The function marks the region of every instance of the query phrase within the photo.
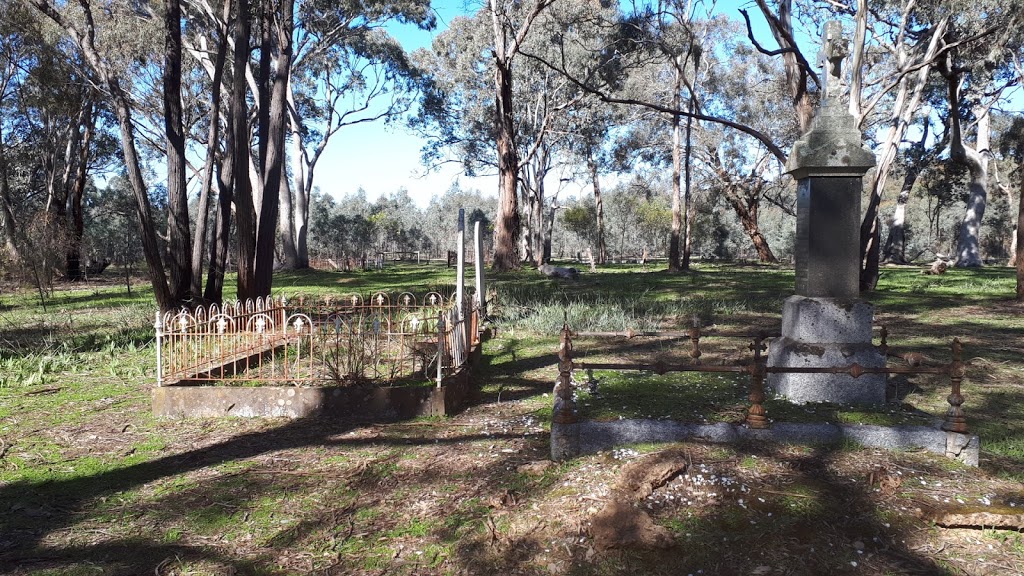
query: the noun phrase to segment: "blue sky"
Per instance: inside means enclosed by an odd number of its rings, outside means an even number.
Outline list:
[[[340,198],[363,187],[370,201],[405,187],[418,206],[426,206],[432,196],[443,194],[457,180],[463,189],[478,189],[489,196],[497,193],[497,176],[469,178],[462,174],[456,165],[447,165],[429,175],[420,163],[420,151],[424,143],[421,138],[405,130],[403,121],[394,125],[386,128],[383,123],[360,124],[343,129],[329,143],[314,173],[314,184],[324,192]],[[473,13],[483,5],[482,0],[435,0],[432,4],[437,16],[437,28],[432,31],[423,31],[412,26],[392,25],[387,29],[409,51],[430,46],[434,37],[444,31],[452,19],[460,15]],[[775,46],[771,36],[752,2],[744,0],[722,0],[712,3],[702,2],[706,6],[739,20],[738,8],[750,8],[755,32],[761,42],[770,47]],[[568,185],[559,197],[589,193],[590,186],[582,183]]]
[[[371,201],[382,195],[389,194],[404,186],[419,206],[426,206],[432,196],[443,194],[457,180],[464,189],[475,188],[492,195],[497,191],[497,177],[470,178],[460,175],[456,166],[449,166],[429,175],[420,163],[420,151],[424,141],[405,130],[402,121],[389,128],[379,122],[355,125],[341,130],[329,143],[314,173],[314,185],[320,187],[321,191],[340,197],[353,192],[362,187]],[[452,19],[459,15],[474,11],[479,4],[462,0],[436,0],[432,3],[437,16],[437,28],[432,31],[424,31],[411,26],[392,25],[387,30],[401,42],[407,51],[430,46],[434,37],[444,31]]]

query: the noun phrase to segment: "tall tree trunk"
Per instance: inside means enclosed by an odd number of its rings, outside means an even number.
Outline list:
[[[165,0],[165,51],[163,77],[163,100],[167,154],[168,226],[167,230],[170,282],[169,290],[175,302],[187,302],[191,295],[192,249],[186,181],[185,139],[182,116],[181,83],[181,58],[182,52],[181,29],[181,10],[179,0]]]
[[[76,162],[75,174],[70,186],[69,194],[71,213],[71,226],[68,250],[65,261],[66,274],[69,279],[76,280],[82,278],[81,261],[81,247],[84,234],[84,224],[83,201],[87,182],[89,153],[95,125],[96,117],[93,104],[90,100],[87,105],[87,112],[84,117],[83,132]]]
[[[597,264],[606,264],[607,252],[605,236],[604,214],[603,199],[600,186],[598,165],[591,148],[588,152],[588,162],[594,195],[596,208],[597,248],[598,253],[597,260]]]
[[[519,169],[519,159],[515,138],[515,121],[513,101],[513,83],[512,64],[537,16],[555,0],[536,0],[517,30],[509,29],[511,19],[504,13],[505,5],[499,0],[489,0],[488,5],[492,21],[492,36],[494,44],[492,52],[494,62],[496,142],[499,183],[498,211],[494,239],[494,258],[492,266],[496,271],[514,270],[520,267],[517,251],[521,233],[521,224],[518,208],[517,190]]]
[[[681,201],[682,155],[681,120],[679,114],[674,114],[671,121],[672,131],[672,182],[671,187],[672,203],[672,222],[669,243],[668,271],[677,272],[682,271],[681,256],[681,238],[683,226],[683,215]],[[678,110],[681,106],[682,72],[679,62],[680,56],[676,60],[673,99],[673,108]]]
[[[231,209],[233,198],[233,154],[233,139],[230,135],[226,140],[226,149],[219,165],[217,180],[218,184],[218,202],[214,235],[211,239],[209,257],[209,269],[203,299],[208,302],[223,302],[223,286],[230,241]]]
[[[531,251],[533,258],[533,262],[538,265],[546,263],[544,245],[544,191],[543,178],[539,173],[530,204],[531,212],[530,218],[531,226]]]
[[[860,274],[859,287],[861,291],[873,289],[877,283],[879,273],[878,268],[880,248],[879,243],[879,211],[883,191],[893,164],[897,156],[898,148],[905,136],[914,115],[920,107],[927,81],[928,75],[932,68],[931,64],[925,64],[918,70],[912,93],[909,86],[910,78],[906,77],[901,79],[894,101],[886,135],[871,183],[871,191],[860,229],[860,252],[862,263]],[[932,32],[926,52],[922,59],[924,63],[933,61],[940,47],[940,40],[945,29],[947,20],[943,18]],[[908,65],[908,58],[905,47],[901,45],[898,54],[898,62],[901,67]],[[860,117],[861,111],[855,116]]]
[[[1014,253],[1015,257],[1016,275],[1016,300],[1019,302],[1024,302],[1024,156],[1022,156],[1018,163],[1018,175],[1021,181],[1018,202],[1018,211],[1015,240],[1016,244]]]
[[[552,258],[552,241],[554,224],[557,210],[559,208],[553,198],[550,206],[547,218],[545,218],[543,229],[543,243],[542,262],[549,263]]]
[[[294,196],[302,195],[304,191],[301,186],[292,187],[286,175],[282,175],[280,185],[280,216],[278,220],[278,229],[280,240],[282,244],[283,259],[282,266],[286,269],[293,270],[300,267],[296,243],[295,204]],[[284,108],[282,114],[287,114],[292,106],[292,96],[290,83],[286,79]],[[282,128],[281,147],[282,167],[284,163],[285,145],[284,131],[288,129],[286,115],[282,121],[286,125]],[[291,127],[293,135],[298,131],[298,127]]]
[[[783,55],[786,83],[791,97],[791,101],[798,118],[801,133],[807,133],[814,115],[814,106],[807,88],[808,75],[806,70],[800,63],[798,56],[798,48],[793,41],[792,14],[792,0],[780,0],[778,4],[778,15],[772,12],[765,0],[756,0],[758,6],[768,22],[774,37],[782,49],[787,50]]]
[[[233,152],[230,165],[232,169],[232,184],[238,247],[237,254],[237,296],[241,300],[258,297],[255,284],[256,219],[250,175],[250,146],[245,72],[248,61],[250,29],[249,0],[238,0],[234,36],[233,79],[229,109],[231,118]],[[225,218],[222,200],[221,221]]]
[[[15,219],[10,190],[9,170],[6,153],[6,145],[3,140],[3,131],[0,129],[0,231],[3,235],[3,240],[6,251],[16,260],[20,258],[18,235],[18,229]]]
[[[203,267],[203,255],[207,250],[210,204],[217,156],[219,152],[221,92],[227,51],[227,30],[222,26],[216,48],[211,89],[210,112],[205,163],[203,169],[200,195],[198,203],[195,236],[193,243],[191,289],[192,299],[196,301],[203,299],[202,275]],[[231,2],[226,1],[224,8],[224,22],[229,21]],[[210,252],[211,258],[217,253],[212,248]]]
[[[141,224],[143,251],[149,270],[156,300],[161,310],[167,311],[176,309],[181,303],[170,291],[161,255],[146,184],[142,175],[141,164],[135,144],[134,127],[128,98],[115,78],[110,78],[107,83],[110,89],[112,102],[119,122],[122,148],[128,179],[136,199],[135,207]]]
[[[294,202],[291,209],[293,213],[291,229],[295,251],[295,268],[309,268],[308,243],[309,198],[312,188],[311,174],[327,141],[325,135],[316,147],[311,158],[307,157],[303,145],[301,130],[301,120],[295,108],[291,82],[289,82],[288,102],[290,139],[292,150],[289,159],[292,164],[292,180],[291,189],[294,193]]]
[[[884,251],[884,261],[900,264],[907,264],[906,253],[906,208],[910,198],[913,187],[922,170],[921,164],[915,162],[909,165],[897,200]]]
[[[906,208],[919,175],[930,162],[926,160],[925,145],[929,135],[928,125],[925,121],[921,137],[912,147],[908,154],[909,160],[906,164],[906,172],[897,200],[884,249],[884,261],[902,264],[908,263],[906,257]]]
[[[295,209],[293,199],[293,192],[288,178],[284,177],[281,182],[280,201],[280,215],[278,219],[280,240],[282,244],[283,254],[283,268],[291,270],[299,268],[299,261],[296,243]]]
[[[686,123],[686,142],[684,150],[684,160],[685,180],[683,192],[683,214],[685,224],[683,228],[683,242],[681,270],[690,270],[692,237],[691,237],[693,218],[692,203],[692,131],[693,117],[688,115]],[[689,110],[696,111],[696,97],[691,93]]]
[[[256,296],[267,296],[271,293],[276,240],[278,211],[281,197],[288,189],[283,185],[285,174],[285,140],[288,78],[291,72],[292,36],[294,21],[294,0],[281,0],[276,30],[277,36],[276,67],[271,87],[267,122],[265,156],[262,160],[264,187],[256,240]],[[264,25],[270,26],[269,16]],[[265,0],[269,5],[271,0]]]
[[[976,148],[971,148],[965,144],[960,121],[957,112],[960,103],[958,75],[954,74],[947,80],[950,102],[952,128],[951,133],[950,160],[966,165],[970,173],[969,194],[964,217],[960,227],[956,251],[957,255],[956,267],[977,267],[983,264],[980,249],[980,230],[987,202],[988,170],[988,157],[983,151],[989,150],[990,128],[990,116],[987,109],[978,114]]]
[[[728,200],[735,210],[745,232],[750,239],[758,255],[759,261],[763,263],[776,263],[777,259],[770,248],[767,240],[759,229],[758,216],[759,208],[757,203],[744,203],[738,193],[734,192],[726,195]]]
[[[512,73],[509,62],[499,58],[495,61],[496,117],[497,137],[496,141],[499,178],[498,214],[495,231],[493,268],[497,271],[506,271],[518,269],[520,265],[517,248],[521,233],[521,223],[518,205],[517,185],[519,168],[517,152],[514,139],[514,123],[512,95]]]

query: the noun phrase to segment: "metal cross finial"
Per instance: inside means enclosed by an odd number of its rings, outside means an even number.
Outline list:
[[[848,40],[843,37],[842,24],[838,21],[829,21],[825,25],[822,37],[822,49],[819,55],[819,64],[824,65],[824,85],[822,89],[822,99],[837,98],[841,91],[842,61],[849,55]]]

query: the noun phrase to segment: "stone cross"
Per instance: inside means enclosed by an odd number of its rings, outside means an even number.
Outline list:
[[[824,68],[824,84],[822,88],[822,100],[838,96],[841,90],[842,62],[849,54],[847,39],[843,37],[842,24],[838,21],[830,21],[825,24],[822,37],[822,47],[819,57],[819,62]]]

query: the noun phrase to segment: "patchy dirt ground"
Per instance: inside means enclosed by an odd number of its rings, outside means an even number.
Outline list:
[[[446,574],[752,574],[1024,574],[1024,507],[1021,375],[1022,348],[1018,305],[975,306],[952,297],[937,304],[925,293],[921,300],[896,301],[879,312],[895,344],[945,359],[950,335],[962,335],[969,351],[967,416],[984,441],[981,468],[968,468],[931,454],[793,446],[681,444],[635,446],[558,463],[549,462],[546,425],[555,373],[555,340],[504,332],[488,344],[483,393],[468,409],[451,418],[391,423],[338,420],[160,420],[150,415],[148,382],[152,382],[152,349],[131,339],[92,343],[81,320],[39,314],[16,326],[3,324],[6,339],[21,335],[47,341],[31,362],[47,363],[47,372],[28,384],[0,388],[0,573],[13,575]],[[75,336],[79,352],[60,352],[50,333]],[[771,324],[762,315],[735,315],[732,322],[742,328]],[[35,370],[24,362],[10,369]]]
[[[0,571],[12,574],[756,574],[1024,574],[1024,540],[1017,530],[939,527],[934,521],[950,512],[1024,512],[1022,486],[929,455],[810,448],[684,444],[623,449],[558,464],[547,461],[546,433],[535,411],[546,399],[524,393],[531,386],[543,387],[541,368],[501,388],[506,399],[519,390],[521,399],[499,401],[493,392],[455,418],[384,424],[334,421],[153,420],[143,415],[148,395],[141,389],[124,399],[95,404],[89,420],[7,441],[5,466],[46,457],[43,443],[53,443],[61,458],[46,463],[47,470],[95,466],[90,474],[3,483],[0,488],[3,529],[0,533]],[[640,526],[641,536],[621,530],[628,521]]]

